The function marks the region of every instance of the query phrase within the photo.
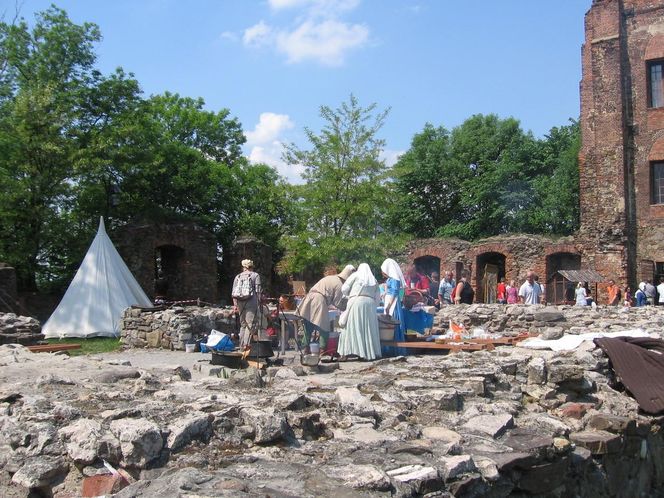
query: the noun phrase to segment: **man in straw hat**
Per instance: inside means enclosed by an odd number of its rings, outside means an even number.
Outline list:
[[[262,290],[260,275],[254,271],[254,264],[252,260],[244,259],[241,263],[243,271],[236,276],[233,283],[232,292],[232,296],[235,312],[239,315],[240,327],[240,347],[243,348],[249,345],[252,335],[256,333],[259,325],[258,311]]]
[[[325,350],[330,331],[329,307],[333,306],[337,308],[342,308],[344,299],[341,289],[343,284],[350,275],[355,271],[355,267],[351,265],[347,265],[339,274],[326,276],[321,279],[311,288],[298,307],[296,312],[298,316],[302,318],[304,323],[304,334],[303,345],[306,349],[310,342],[313,331],[318,332],[321,351]]]

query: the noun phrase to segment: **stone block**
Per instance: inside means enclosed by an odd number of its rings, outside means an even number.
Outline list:
[[[540,357],[536,357],[531,359],[527,366],[528,378],[528,384],[545,384],[547,381],[547,374],[546,361]]]
[[[157,330],[158,331],[154,331],[146,333],[145,339],[149,348],[157,348],[160,346],[161,332]]]
[[[561,312],[556,310],[546,309],[536,310],[533,314],[533,319],[537,321],[549,323],[550,322],[554,322],[565,321],[565,315]]]
[[[387,471],[387,475],[393,479],[400,482],[405,483],[416,481],[426,481],[438,478],[438,472],[435,468],[416,464],[417,465],[410,465]]]
[[[558,410],[561,416],[578,420],[582,419],[589,409],[594,408],[595,404],[593,403],[588,403],[568,402],[560,406]]]
[[[523,471],[517,485],[519,489],[523,490],[536,496],[541,496],[553,491],[564,483],[569,463],[569,459],[563,456],[560,460],[533,466]]]
[[[628,428],[636,427],[636,421],[630,418],[606,413],[598,413],[591,416],[587,424],[588,427],[593,429],[606,431],[619,434],[625,432],[627,432]]]
[[[21,486],[27,489],[45,487],[53,480],[60,476],[64,475],[68,470],[69,466],[63,458],[54,456],[41,456],[28,458],[25,462],[12,477],[12,482]]]
[[[336,398],[343,410],[354,415],[365,417],[373,417],[375,414],[375,410],[371,402],[368,398],[361,394],[357,388],[345,387],[339,387],[336,391]]]
[[[473,433],[482,433],[490,435],[492,438],[496,438],[503,434],[509,428],[513,427],[514,423],[512,415],[507,413],[492,415],[480,415],[472,418],[462,426]]]
[[[460,455],[456,456],[446,456],[440,459],[443,467],[443,476],[445,480],[451,479],[455,479],[464,474],[476,471],[477,468],[471,455]]]
[[[389,477],[382,470],[371,465],[361,465],[329,466],[327,465],[323,467],[323,473],[332,478],[342,480],[345,486],[355,489],[374,491],[385,491],[389,490],[391,486]]]
[[[589,450],[594,455],[600,455],[611,454],[619,452],[622,446],[622,438],[618,435],[603,431],[584,431],[570,434],[570,440],[574,443]]]

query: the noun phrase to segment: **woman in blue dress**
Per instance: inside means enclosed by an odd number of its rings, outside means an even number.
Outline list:
[[[385,297],[384,313],[389,315],[395,320],[399,320],[399,325],[395,326],[394,342],[402,342],[406,340],[405,333],[405,325],[402,304],[402,289],[405,289],[405,279],[399,265],[392,258],[388,258],[381,264],[381,269],[383,276],[387,278],[386,284],[387,290]],[[386,346],[382,348],[383,350],[383,356],[388,356],[403,355],[407,354],[407,349],[398,347]]]

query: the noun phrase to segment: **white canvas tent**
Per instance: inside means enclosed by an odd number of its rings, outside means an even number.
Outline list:
[[[103,218],[101,218],[98,231],[65,295],[42,329],[45,338],[59,338],[72,337],[83,338],[99,336],[115,337],[119,335],[120,320],[124,310],[133,305],[151,308],[152,304],[131,273],[112,243],[105,230]]]

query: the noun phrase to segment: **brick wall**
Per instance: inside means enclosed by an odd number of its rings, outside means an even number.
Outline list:
[[[664,160],[664,108],[648,108],[648,85],[647,60],[664,59],[664,2],[652,0],[595,0],[586,16],[586,37],[583,49],[583,75],[581,85],[581,110],[582,148],[580,156],[581,228],[578,236],[587,264],[603,274],[634,283],[637,279],[654,276],[654,262],[664,261],[664,205],[651,205],[650,161]]]

